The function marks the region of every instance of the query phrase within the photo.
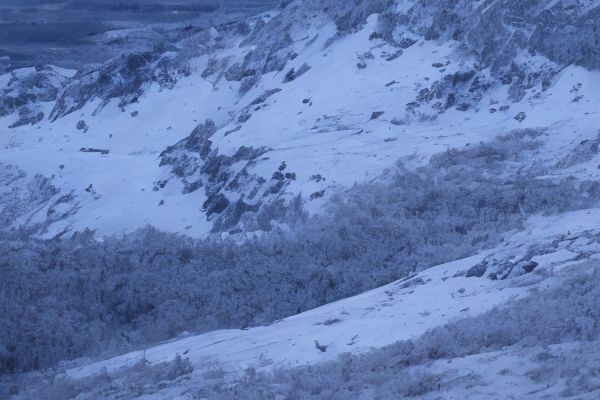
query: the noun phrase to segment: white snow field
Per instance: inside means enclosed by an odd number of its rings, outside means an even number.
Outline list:
[[[503,310],[518,313],[518,303],[562,287],[569,280],[596,271],[600,253],[600,79],[598,51],[585,51],[576,61],[572,58],[596,40],[598,1],[562,1],[522,2],[537,14],[515,15],[515,1],[451,2],[464,12],[459,23],[451,12],[447,22],[434,1],[337,1],[295,0],[249,19],[205,29],[164,27],[151,52],[127,53],[102,65],[87,65],[77,72],[52,66],[14,70],[0,76],[0,122],[0,233],[13,232],[37,239],[63,239],[90,229],[98,242],[109,236],[121,237],[148,226],[198,239],[232,240],[235,245],[249,238],[294,232],[288,213],[299,198],[306,215],[326,215],[335,196],[358,184],[385,180],[389,171],[408,171],[466,187],[490,191],[490,184],[519,186],[519,179],[547,183],[568,182],[581,191],[540,200],[539,213],[529,214],[519,203],[506,212],[511,231],[489,233],[503,238],[487,250],[414,273],[399,281],[264,325],[194,334],[186,332],[166,342],[143,348],[120,338],[103,338],[115,348],[126,345],[139,350],[105,359],[78,353],[56,367],[55,373],[24,371],[35,387],[13,395],[20,400],[49,386],[48,398],[165,399],[217,399],[218,388],[224,399],[256,373],[275,390],[287,387],[290,373],[339,365],[341,357],[368,357],[405,341],[418,341],[436,330]],[[600,366],[595,361],[600,328],[594,319],[589,337],[543,344],[515,342],[503,347],[433,359],[420,366],[441,378],[423,389],[396,398],[449,399],[600,399]],[[526,150],[487,169],[476,161],[493,162],[484,145],[505,136],[508,147],[527,136]],[[148,42],[159,30],[141,28],[106,33],[109,44]],[[478,249],[475,234],[459,224],[449,229],[464,230],[465,249]],[[555,34],[567,42],[545,43],[547,26],[565,28]],[[376,385],[364,385],[360,399],[379,399]],[[259,1],[238,2],[232,10],[246,15]],[[115,295],[115,310],[128,300],[126,290]],[[482,167],[463,182],[451,177]],[[432,164],[440,154],[459,159]],[[510,34],[492,37],[498,29],[497,20]],[[590,299],[589,315],[596,315],[598,302]],[[130,319],[132,337],[143,337]],[[540,313],[551,316],[554,311],[540,304]],[[481,143],[480,153],[461,156]],[[0,341],[0,360],[9,352]],[[275,394],[264,399],[300,398]],[[369,4],[381,5],[376,12],[367,12]],[[224,294],[215,286],[215,303]],[[557,204],[566,198],[576,204]],[[439,174],[429,173],[439,164]]]
[[[335,27],[330,23],[293,34],[308,38],[295,44],[299,55],[281,72],[269,72],[241,98],[238,92],[239,83],[211,77],[204,79],[200,74],[211,55],[193,59],[191,75],[180,79],[171,90],[152,85],[134,103],[121,112],[115,99],[99,110],[100,100],[93,100],[82,108],[52,122],[46,119],[37,124],[8,129],[17,116],[0,117],[0,145],[3,163],[16,165],[30,176],[39,173],[50,178],[61,194],[73,193],[72,211],[64,218],[51,223],[43,236],[50,237],[63,232],[93,229],[100,235],[129,232],[149,224],[170,232],[180,232],[197,237],[204,236],[212,227],[201,207],[207,197],[203,189],[183,195],[180,181],[173,178],[169,166],[159,167],[159,156],[164,149],[189,135],[196,125],[209,118],[215,121],[219,129],[211,139],[219,154],[231,156],[242,146],[265,147],[272,149],[247,168],[249,174],[269,179],[283,160],[296,177],[280,194],[288,199],[301,193],[308,211],[317,212],[336,188],[374,179],[401,159],[411,167],[426,163],[429,156],[442,151],[488,140],[516,129],[544,128],[551,150],[561,155],[582,141],[596,138],[599,124],[600,81],[598,72],[574,66],[564,68],[545,92],[533,86],[519,103],[509,100],[506,87],[501,85],[484,94],[484,98],[467,111],[450,109],[433,119],[409,114],[404,108],[428,82],[475,61],[465,57],[455,61],[458,44],[451,42],[422,41],[405,50],[402,56],[392,61],[380,58],[394,51],[392,46],[368,40],[377,18],[372,15],[363,29],[325,48],[325,41],[334,35]],[[282,89],[266,100],[245,124],[236,122],[241,110],[267,90]],[[22,216],[14,225],[47,219],[47,205]],[[299,78],[282,84],[286,70],[308,63],[311,69]],[[241,56],[247,49],[234,46],[222,49],[221,57]],[[598,177],[599,170],[578,165],[576,172],[589,178]],[[373,54],[366,69],[357,69],[357,54]],[[82,148],[106,149],[108,154],[80,152]],[[153,191],[157,181],[169,180],[164,189]],[[489,107],[509,106],[508,110],[489,113]],[[42,104],[42,110],[49,115],[54,103]],[[513,119],[520,111],[527,115],[523,122]],[[311,200],[310,195],[322,190],[325,196]],[[450,63],[444,68],[431,67],[435,62]],[[75,129],[79,121],[85,121],[86,130]],[[384,112],[379,118],[371,120],[372,112]],[[319,174],[326,179],[317,182],[310,177]],[[570,92],[580,83],[577,93]]]

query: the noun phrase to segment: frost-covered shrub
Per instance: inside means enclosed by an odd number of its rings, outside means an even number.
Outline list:
[[[63,374],[64,370],[53,370],[31,373],[20,376],[12,376],[0,377],[0,398],[7,398],[11,395],[16,399],[35,399],[66,400],[77,398],[81,400],[86,399],[96,399],[123,398],[123,393],[127,396],[136,395],[134,396],[150,395],[170,385],[175,385],[185,379],[194,370],[189,360],[177,355],[172,361],[153,364],[143,359],[131,366],[118,370],[109,372],[105,370],[97,374],[82,379],[74,380],[68,378]]]
[[[390,346],[359,355],[343,355],[336,361],[288,370],[278,370],[270,374],[260,374],[250,371],[235,383],[201,389],[198,395],[202,399],[226,399],[233,398],[256,399],[363,399],[422,398],[426,393],[442,391],[453,384],[466,389],[471,384],[485,385],[472,371],[460,371],[447,362],[439,363],[447,366],[443,372],[431,366],[434,362],[449,360],[490,352],[526,354],[528,349],[548,349],[548,345],[579,342],[580,351],[574,351],[572,346],[565,351],[554,350],[555,354],[534,352],[535,358],[530,361],[538,365],[527,373],[530,379],[550,387],[562,381],[566,384],[562,396],[575,396],[600,390],[598,341],[600,337],[600,270],[595,262],[576,266],[584,271],[565,281],[560,287],[542,292],[495,309],[481,316],[466,319],[432,330],[415,340],[399,342]],[[515,394],[525,395],[529,388],[515,388]]]
[[[109,354],[147,345],[171,338],[184,331],[200,332],[220,328],[237,328],[269,322],[383,285],[418,270],[468,255],[498,242],[503,232],[519,228],[526,215],[578,209],[594,205],[600,197],[597,183],[568,179],[554,180],[516,169],[520,158],[527,157],[538,148],[534,132],[522,133],[435,156],[429,165],[414,171],[401,167],[375,182],[357,185],[334,198],[325,214],[297,222],[291,232],[274,232],[240,242],[218,238],[196,240],[147,228],[121,238],[109,237],[98,243],[90,234],[79,234],[70,239],[46,241],[14,237],[7,233],[0,235],[0,340],[4,347],[0,353],[0,371],[21,371],[49,367],[64,359]]]
[[[52,179],[39,174],[29,177],[24,172],[14,165],[0,162],[0,229],[5,229],[10,226],[19,218],[36,209],[60,192],[52,183]]]

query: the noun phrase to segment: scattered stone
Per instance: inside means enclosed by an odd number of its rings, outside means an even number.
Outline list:
[[[388,61],[392,61],[398,58],[403,55],[403,50],[400,49],[395,52],[387,57],[386,58],[385,60]]]
[[[574,98],[573,98],[572,102],[578,102],[582,99],[583,99],[584,96],[583,95],[579,95],[577,96]]]
[[[264,103],[268,98],[277,93],[281,91],[283,89],[277,88],[269,90],[268,90],[256,98],[248,105],[249,107],[260,104]]]
[[[140,114],[139,113],[138,111],[135,111],[131,112],[130,116],[132,117],[136,117]]]
[[[322,198],[324,196],[325,190],[321,190],[311,194],[310,199],[310,200],[314,200],[320,198]]]
[[[526,113],[524,112],[520,112],[513,118],[516,120],[520,123],[524,121],[526,118]]]
[[[106,155],[110,153],[110,150],[105,149],[89,148],[80,148],[80,152],[91,153],[99,153],[103,155]]]
[[[88,131],[89,127],[84,120],[81,120],[77,122],[76,127],[77,130],[83,130],[85,134]]]
[[[487,269],[487,263],[483,262],[472,267],[466,272],[465,276],[468,277],[482,277],[485,273]]]
[[[309,179],[318,183],[318,182],[325,181],[325,178],[320,174],[314,174],[316,175],[311,175]]]
[[[293,68],[289,70],[285,77],[283,81],[283,83],[287,83],[292,81],[296,79],[304,74],[310,70],[311,68],[308,64],[304,63],[299,67],[297,71]]]
[[[529,261],[520,266],[525,273],[529,273],[533,271],[538,265],[538,263],[534,261]]]
[[[418,41],[412,38],[404,37],[399,41],[399,45],[402,49],[406,49],[410,47],[416,43]]]
[[[369,37],[369,40],[373,40],[382,39],[383,37],[380,33],[376,32],[372,32]]]
[[[377,119],[383,115],[385,113],[382,111],[374,111],[376,112],[372,112],[370,119],[370,120],[374,120]]]
[[[241,130],[242,126],[243,125],[238,125],[232,129],[225,132],[224,135],[225,136],[231,135],[230,134],[238,131]]]
[[[315,340],[314,342],[317,349],[322,352],[326,352],[328,346],[319,344],[319,341]]]

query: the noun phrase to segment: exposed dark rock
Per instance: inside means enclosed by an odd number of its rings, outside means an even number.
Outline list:
[[[248,106],[252,106],[264,103],[270,96],[281,91],[281,89],[277,88],[269,90],[268,90],[252,101]]]
[[[317,182],[325,181],[325,178],[320,174],[317,174],[310,176],[310,180],[319,183]]]
[[[86,133],[89,128],[87,124],[84,120],[79,120],[76,125],[76,129],[78,130],[82,130]]]
[[[184,186],[183,193],[191,193],[203,187],[208,198],[202,206],[209,220],[214,220],[213,231],[225,231],[233,228],[242,221],[246,213],[256,214],[261,208],[261,202],[252,203],[257,191],[267,181],[262,178],[249,174],[248,169],[257,159],[270,149],[264,148],[240,147],[233,155],[229,156],[218,154],[218,150],[212,148],[211,136],[216,132],[216,127],[212,121],[208,120],[201,124],[186,138],[174,145],[167,148],[161,155],[161,166],[167,165],[171,166],[173,174],[182,179]],[[276,171],[273,176],[273,183],[267,191],[270,195],[276,195],[290,179],[281,171]]]
[[[219,214],[223,212],[229,205],[229,200],[221,193],[217,193],[209,198],[203,203],[203,210],[204,208],[208,217],[215,213]]]
[[[283,81],[285,83],[290,82],[296,79],[304,74],[308,71],[309,71],[311,67],[308,64],[304,63],[298,68],[297,72],[293,67],[291,70],[289,70],[285,77]]]
[[[524,112],[520,112],[513,118],[516,120],[520,123],[524,121],[526,118],[526,113]]]
[[[315,192],[311,194],[310,199],[310,200],[314,200],[320,198],[324,196],[325,190],[321,190],[316,192]]]
[[[377,119],[383,115],[385,113],[382,111],[373,111],[371,115],[370,120],[374,120]]]
[[[328,346],[320,344],[319,341],[315,340],[315,345],[316,349],[320,351],[321,352],[326,352]]]
[[[176,54],[169,52],[154,51],[130,54],[109,61],[97,69],[80,71],[61,91],[49,118],[53,121],[65,115],[80,109],[92,99],[101,99],[100,109],[112,99],[119,99],[119,107],[124,108],[127,104],[135,103],[142,94],[146,85],[155,83],[164,88],[172,88],[180,76],[190,74],[188,63]]]
[[[386,61],[392,61],[398,58],[403,55],[403,50],[400,49],[385,58]]]
[[[88,148],[82,148],[81,147],[80,152],[93,153],[99,153],[103,155],[106,155],[110,153],[110,150],[106,149]]]
[[[406,49],[414,45],[417,41],[416,39],[411,38],[407,37],[403,37],[398,43],[399,45],[402,49]]]
[[[528,261],[521,265],[521,269],[526,273],[529,273],[533,271],[538,265],[538,263],[534,261]]]
[[[482,277],[485,273],[487,269],[487,263],[483,262],[472,267],[467,271],[465,276],[468,277]]]
[[[9,124],[9,128],[15,128],[20,126],[29,125],[34,125],[40,122],[44,119],[44,113],[40,111],[36,113],[35,111],[28,108],[21,108],[19,111],[19,119],[10,125]]]
[[[5,86],[0,88],[0,117],[9,115],[16,112],[19,118],[8,127],[13,128],[30,124],[32,125],[41,122],[44,118],[44,114],[41,110],[41,103],[51,102],[55,100],[61,87],[67,78],[55,70],[49,67],[37,67],[32,70],[30,69],[17,70],[10,72],[10,78]]]

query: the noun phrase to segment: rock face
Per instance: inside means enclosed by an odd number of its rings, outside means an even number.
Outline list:
[[[119,99],[119,107],[123,108],[127,105],[136,102],[138,98],[143,92],[145,85],[155,83],[164,88],[171,88],[176,82],[178,76],[189,74],[187,67],[176,55],[147,52],[139,54],[131,54],[109,62],[97,70],[83,72],[79,74],[61,90],[57,101],[50,115],[50,119],[54,121],[63,116],[80,109],[92,99],[101,99],[101,107],[106,105],[109,101],[115,98]]]
[[[427,40],[452,40],[459,41],[464,52],[475,55],[477,62],[474,69],[461,71],[458,80],[463,83],[464,89],[448,98],[450,90],[456,86],[457,76],[447,75],[440,81],[436,81],[425,95],[446,98],[441,107],[445,108],[455,106],[465,108],[465,104],[478,100],[482,91],[491,85],[491,81],[510,86],[510,91],[515,101],[521,100],[526,90],[538,84],[547,87],[555,74],[563,67],[570,64],[576,64],[589,68],[600,68],[600,3],[596,1],[551,1],[491,0],[480,2],[447,0],[437,2],[417,1],[411,6],[400,11],[394,6],[388,7],[379,17],[379,28],[383,37],[401,47],[408,35],[417,35]],[[532,57],[538,54],[545,56],[550,62],[534,62]]]
[[[223,35],[234,36],[245,35],[240,47],[248,49],[243,59],[215,58],[206,68],[202,77],[223,76],[229,81],[240,82],[240,93],[244,94],[257,83],[264,74],[275,71],[283,71],[288,61],[295,58],[299,50],[295,46],[294,31],[333,20],[340,36],[360,29],[370,14],[378,13],[378,31],[372,35],[373,40],[381,38],[401,49],[412,46],[418,39],[459,41],[465,54],[476,55],[477,64],[435,81],[419,95],[418,102],[431,104],[440,112],[452,106],[464,111],[481,98],[481,94],[496,82],[509,86],[514,100],[521,100],[525,90],[537,84],[548,85],[554,75],[565,65],[578,64],[588,68],[600,68],[600,6],[597,1],[550,1],[491,0],[480,2],[446,0],[438,2],[416,1],[408,7],[382,1],[360,1],[349,3],[334,0],[322,1],[306,0],[301,3],[291,2],[272,18],[260,18],[237,24],[226,24],[215,30],[184,30],[170,34],[177,46],[130,54],[118,57],[97,68],[85,68],[68,81],[50,68],[37,68],[35,72],[13,74],[10,84],[5,85],[0,103],[0,115],[18,111],[20,119],[13,126],[38,122],[46,116],[29,104],[57,100],[49,118],[55,120],[82,107],[92,99],[101,99],[101,106],[116,97],[121,107],[136,101],[147,85],[155,83],[164,88],[173,87],[179,76],[190,74],[189,59],[223,45]],[[298,71],[290,69],[283,81],[291,81],[309,69],[307,64]],[[552,62],[532,62],[531,55],[540,54]]]
[[[251,172],[251,167],[270,149],[263,147],[256,148],[242,146],[231,156],[219,154],[218,149],[212,147],[211,137],[218,131],[213,121],[208,120],[196,127],[190,135],[176,144],[167,148],[161,155],[160,166],[170,166],[174,176],[182,181],[184,186],[183,193],[191,193],[201,188],[205,189],[206,199],[202,205],[202,209],[209,220],[214,221],[213,231],[218,232],[236,229],[242,229],[247,231],[262,230],[270,230],[272,221],[302,217],[301,203],[299,198],[291,202],[285,200],[282,191],[285,186],[295,179],[295,174],[282,172],[287,168],[282,164],[269,181]]]
[[[17,70],[0,77],[0,117],[6,116],[16,112],[18,116],[18,120],[10,126],[15,127],[38,123],[44,118],[44,114],[41,110],[40,103],[52,102],[56,99],[59,89],[63,85],[67,78],[55,69],[41,66],[40,67]]]

